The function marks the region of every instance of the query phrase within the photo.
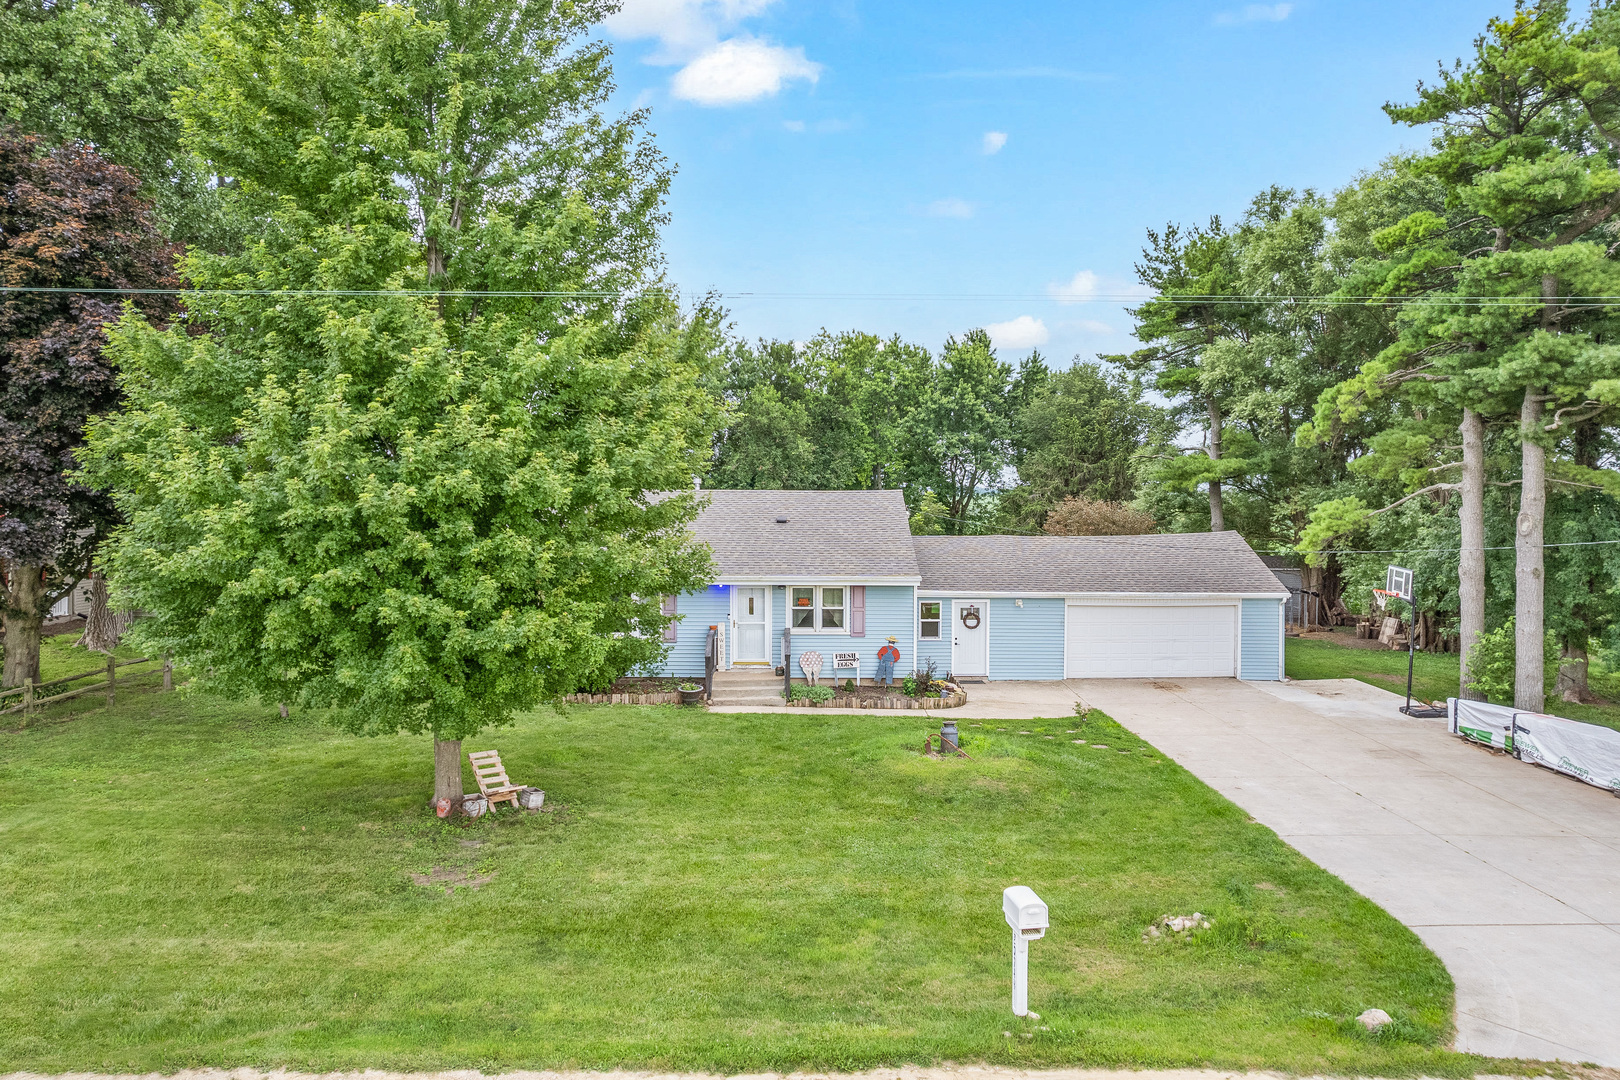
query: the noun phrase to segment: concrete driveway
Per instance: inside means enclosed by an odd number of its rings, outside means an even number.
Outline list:
[[[1410,926],[1445,963],[1457,987],[1457,1049],[1487,1055],[1620,1065],[1620,798],[1462,741],[1446,733],[1443,721],[1414,721],[1396,712],[1400,697],[1352,680],[1266,684],[1211,680],[1070,682],[1087,702],[1102,709],[1253,815],[1306,856]]]

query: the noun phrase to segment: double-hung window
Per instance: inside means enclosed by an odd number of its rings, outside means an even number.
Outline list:
[[[843,587],[806,587],[791,587],[789,591],[790,627],[797,631],[841,633],[847,632],[846,609],[847,590]]]
[[[939,639],[941,635],[941,601],[925,601],[919,602],[919,613],[920,637],[926,639]]]

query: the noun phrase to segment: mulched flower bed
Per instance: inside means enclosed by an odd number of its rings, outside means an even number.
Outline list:
[[[861,700],[875,700],[904,695],[903,683],[897,678],[892,686],[871,685],[863,682],[850,689],[841,681],[820,680],[820,684],[831,686],[839,698],[857,698]],[[936,680],[932,688],[936,697],[953,693],[958,689],[953,685],[944,684]]]

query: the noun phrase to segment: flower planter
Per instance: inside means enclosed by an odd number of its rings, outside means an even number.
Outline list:
[[[700,703],[703,700],[704,692],[702,688],[691,690],[679,689],[680,703],[684,705],[692,705]]]

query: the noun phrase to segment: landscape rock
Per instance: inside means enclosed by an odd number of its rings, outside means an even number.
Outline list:
[[[1370,1008],[1355,1018],[1369,1031],[1376,1031],[1392,1022],[1392,1017],[1383,1010],[1376,1008]]]

